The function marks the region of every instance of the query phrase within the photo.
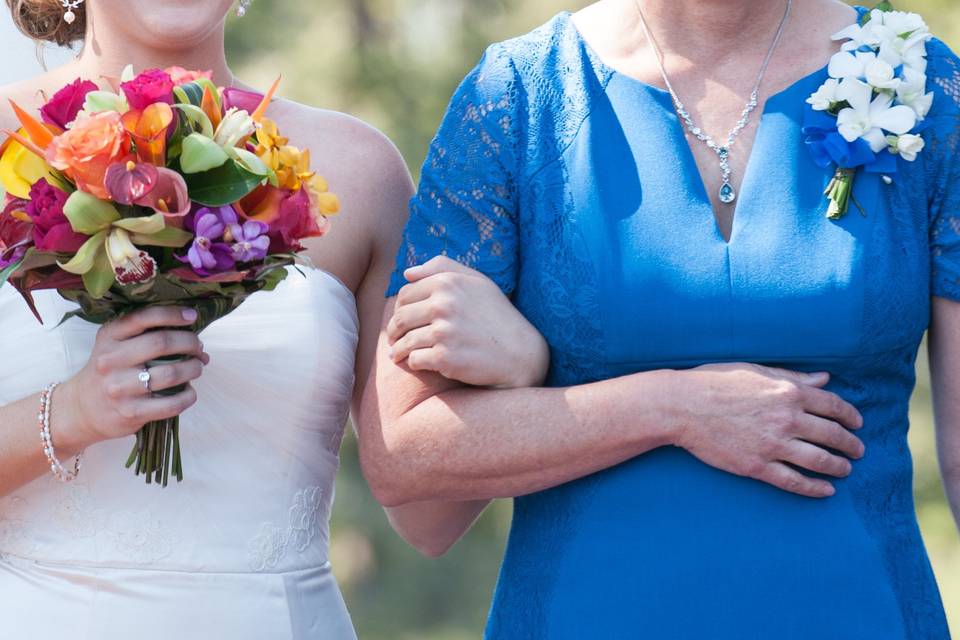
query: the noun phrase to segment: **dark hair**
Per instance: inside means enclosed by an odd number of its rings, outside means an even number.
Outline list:
[[[85,7],[81,4],[77,9],[73,9],[76,19],[69,25],[63,17],[66,10],[59,0],[6,0],[15,25],[23,34],[39,43],[48,42],[61,46],[69,46],[75,42],[84,40],[86,28],[86,18]]]

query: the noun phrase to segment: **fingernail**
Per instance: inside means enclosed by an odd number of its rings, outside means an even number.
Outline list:
[[[182,310],[182,316],[186,321],[193,322],[197,320],[198,314],[196,310],[190,308],[186,308]]]

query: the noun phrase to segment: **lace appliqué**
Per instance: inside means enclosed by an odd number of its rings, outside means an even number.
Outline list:
[[[275,569],[288,552],[304,553],[309,547],[312,541],[322,533],[324,521],[322,517],[325,496],[323,488],[318,486],[312,486],[301,490],[296,493],[289,511],[289,524],[283,529],[273,523],[263,523],[258,533],[247,545],[249,566],[253,572],[260,572]]]
[[[0,551],[29,558],[35,556],[40,548],[33,541],[39,532],[49,527],[51,522],[77,540],[99,538],[112,542],[126,560],[135,565],[150,565],[170,555],[179,540],[166,526],[147,509],[136,511],[109,511],[92,507],[95,503],[87,486],[75,483],[58,487],[55,499],[55,504],[47,522],[39,522],[28,517],[29,507],[27,500],[15,496],[7,500],[1,512],[3,516],[0,520]]]

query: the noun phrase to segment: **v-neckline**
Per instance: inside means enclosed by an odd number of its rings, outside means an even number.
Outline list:
[[[644,81],[622,72],[606,63],[582,34],[573,19],[573,14],[568,11],[560,13],[585,53],[609,78],[620,77],[624,82],[638,87],[655,95],[658,100],[667,104],[672,115],[675,125],[681,129],[681,138],[684,142],[684,159],[689,162],[696,177],[699,194],[704,200],[711,217],[714,237],[729,249],[745,223],[741,218],[741,202],[747,199],[750,194],[747,188],[752,182],[751,177],[755,170],[755,160],[757,145],[764,131],[763,126],[771,104],[827,72],[829,61],[817,69],[797,79],[782,89],[768,96],[763,102],[752,145],[745,166],[743,176],[738,188],[731,221],[729,238],[724,237],[703,175],[698,164],[684,124],[676,113],[672,97],[668,90]],[[862,7],[853,7],[859,16],[862,15]]]

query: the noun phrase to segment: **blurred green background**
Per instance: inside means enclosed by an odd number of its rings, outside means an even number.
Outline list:
[[[228,49],[232,63],[243,79],[265,88],[282,69],[286,96],[313,105],[346,111],[375,124],[398,144],[416,177],[430,140],[457,83],[478,60],[486,44],[526,32],[562,10],[575,10],[589,3],[576,0],[330,0],[306,3],[289,0],[259,0],[245,19],[230,22]],[[391,531],[379,506],[373,501],[358,470],[355,441],[345,442],[333,528],[332,552],[335,569],[362,640],[456,640],[480,637],[509,524],[510,506],[506,501],[489,510],[473,531],[445,558],[433,561],[419,557]],[[919,516],[953,628],[960,634],[960,543],[940,486],[935,456],[926,361],[921,357],[918,388],[914,401],[912,434]],[[956,47],[960,47],[960,4],[953,0],[898,0],[897,8],[922,12],[935,33]]]

